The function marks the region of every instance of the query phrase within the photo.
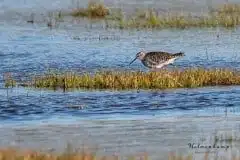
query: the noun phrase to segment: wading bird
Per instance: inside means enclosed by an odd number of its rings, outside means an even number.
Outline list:
[[[148,52],[141,51],[137,53],[136,56],[129,64],[130,65],[137,59],[139,59],[142,63],[143,65],[147,67],[152,71],[156,71],[167,65],[173,65],[174,61],[179,58],[185,55],[183,52],[175,53],[173,54],[166,52],[161,51],[155,52],[156,51]]]

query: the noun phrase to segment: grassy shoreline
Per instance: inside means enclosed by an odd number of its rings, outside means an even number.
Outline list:
[[[5,79],[5,87],[14,87],[17,85],[25,87],[42,88],[55,90],[58,89],[68,90],[69,89],[102,89],[121,90],[142,89],[140,90],[153,89],[162,89],[185,88],[192,88],[212,86],[219,86],[240,85],[240,70],[220,68],[213,69],[193,68],[183,70],[179,69],[169,70],[162,70],[158,72],[127,71],[100,71],[92,74],[90,73],[86,73],[82,74],[73,72],[66,72],[62,73],[54,72],[48,72],[44,74],[37,76],[29,77],[30,81],[18,82],[11,77],[10,76]]]
[[[240,4],[234,4],[228,3],[222,4],[216,7],[217,8],[209,11],[206,16],[201,15],[199,16],[193,16],[190,12],[187,16],[181,13],[174,13],[168,12],[164,14],[161,14],[155,9],[136,10],[134,14],[128,15],[124,14],[124,12],[120,9],[109,9],[105,4],[101,3],[94,2],[90,2],[86,8],[79,8],[73,9],[70,15],[76,18],[80,18],[97,19],[104,20],[106,28],[132,29],[133,28],[141,29],[145,28],[149,29],[149,28],[153,29],[174,28],[178,28],[182,29],[194,27],[217,27],[234,28],[240,25]]]
[[[89,20],[91,24],[100,22],[101,26],[102,24],[105,29],[111,28],[118,29],[163,29],[175,28],[179,29],[198,28],[217,28],[217,27],[230,29],[237,28],[240,24],[240,4],[234,3],[224,3],[217,6],[213,9],[208,9],[207,13],[201,14],[197,16],[191,13],[166,11],[167,12],[161,12],[157,9],[153,8],[149,8],[141,9],[134,8],[131,12],[133,11],[133,13],[129,13],[125,12],[121,9],[116,7],[108,7],[106,4],[92,1],[91,0],[85,8],[74,7],[76,8],[67,11],[63,9],[54,13],[49,14],[47,25],[50,28],[59,26],[59,24],[65,21],[63,17],[72,17],[78,19],[85,19]],[[30,20],[27,20],[28,23],[35,23],[33,15]]]

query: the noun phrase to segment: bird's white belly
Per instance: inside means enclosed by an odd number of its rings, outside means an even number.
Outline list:
[[[175,62],[176,58],[171,58],[173,59],[169,59],[169,60],[164,62],[157,65],[156,64],[156,68],[159,68],[157,69],[161,68],[166,65],[174,63],[174,60]]]

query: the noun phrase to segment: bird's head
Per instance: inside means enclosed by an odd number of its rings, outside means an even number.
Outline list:
[[[131,64],[137,59],[141,60],[145,57],[146,53],[143,51],[141,51],[137,53],[135,57],[130,63],[129,66]]]

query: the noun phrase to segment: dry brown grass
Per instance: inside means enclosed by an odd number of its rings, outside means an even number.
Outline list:
[[[60,153],[48,153],[30,150],[24,150],[17,148],[3,148],[1,149],[0,150],[0,160],[116,160],[120,159],[120,157],[116,155],[98,156],[96,153],[88,151],[83,151],[85,150],[79,151],[72,151],[74,150],[67,151]],[[128,159],[136,159],[147,160],[147,155],[145,154],[140,154],[142,155],[131,156],[127,156]]]
[[[71,15],[75,17],[80,17],[97,18],[104,18],[111,13],[110,12],[110,11],[104,4],[100,3],[93,2],[89,2],[88,7],[86,8],[78,8],[72,11]]]
[[[172,152],[170,152],[168,158],[168,160],[193,160],[193,159],[192,155],[183,156],[181,155],[176,155],[176,153]],[[205,158],[204,160],[206,160]]]
[[[124,159],[133,160],[148,160],[149,158],[148,154],[146,153],[133,155],[129,156],[113,155],[98,156],[96,153],[82,150],[82,151],[67,151],[60,153],[50,153],[37,151],[29,150],[25,150],[17,148],[3,148],[1,149],[0,150],[0,160],[118,160],[124,158]],[[192,160],[195,158],[191,154],[183,156],[184,155],[177,155],[176,153],[172,152],[170,152],[168,158],[165,159],[172,160]],[[209,153],[208,154],[207,152],[202,154],[204,155],[202,160],[210,160],[210,158]],[[240,158],[239,158],[234,155],[233,155],[226,159],[227,160],[239,160]],[[214,158],[217,159],[221,159],[219,158]]]
[[[210,86],[225,85],[240,85],[240,71],[236,70],[220,68],[214,69],[192,68],[182,70],[178,69],[172,70],[162,70],[158,72],[126,71],[119,72],[109,71],[105,71],[97,72],[94,74],[87,73],[83,74],[80,74],[72,72],[58,73],[54,72],[50,72],[43,75],[32,77],[30,81],[22,83],[21,85],[29,87],[42,88],[54,89],[61,88],[66,90],[69,89],[111,89],[115,90],[138,89],[157,89],[180,88],[190,88]]]
[[[13,148],[4,148],[0,150],[0,160],[82,160],[92,160],[96,159],[95,155],[93,153],[83,152],[64,152],[60,154],[46,153],[29,150],[24,150]]]

